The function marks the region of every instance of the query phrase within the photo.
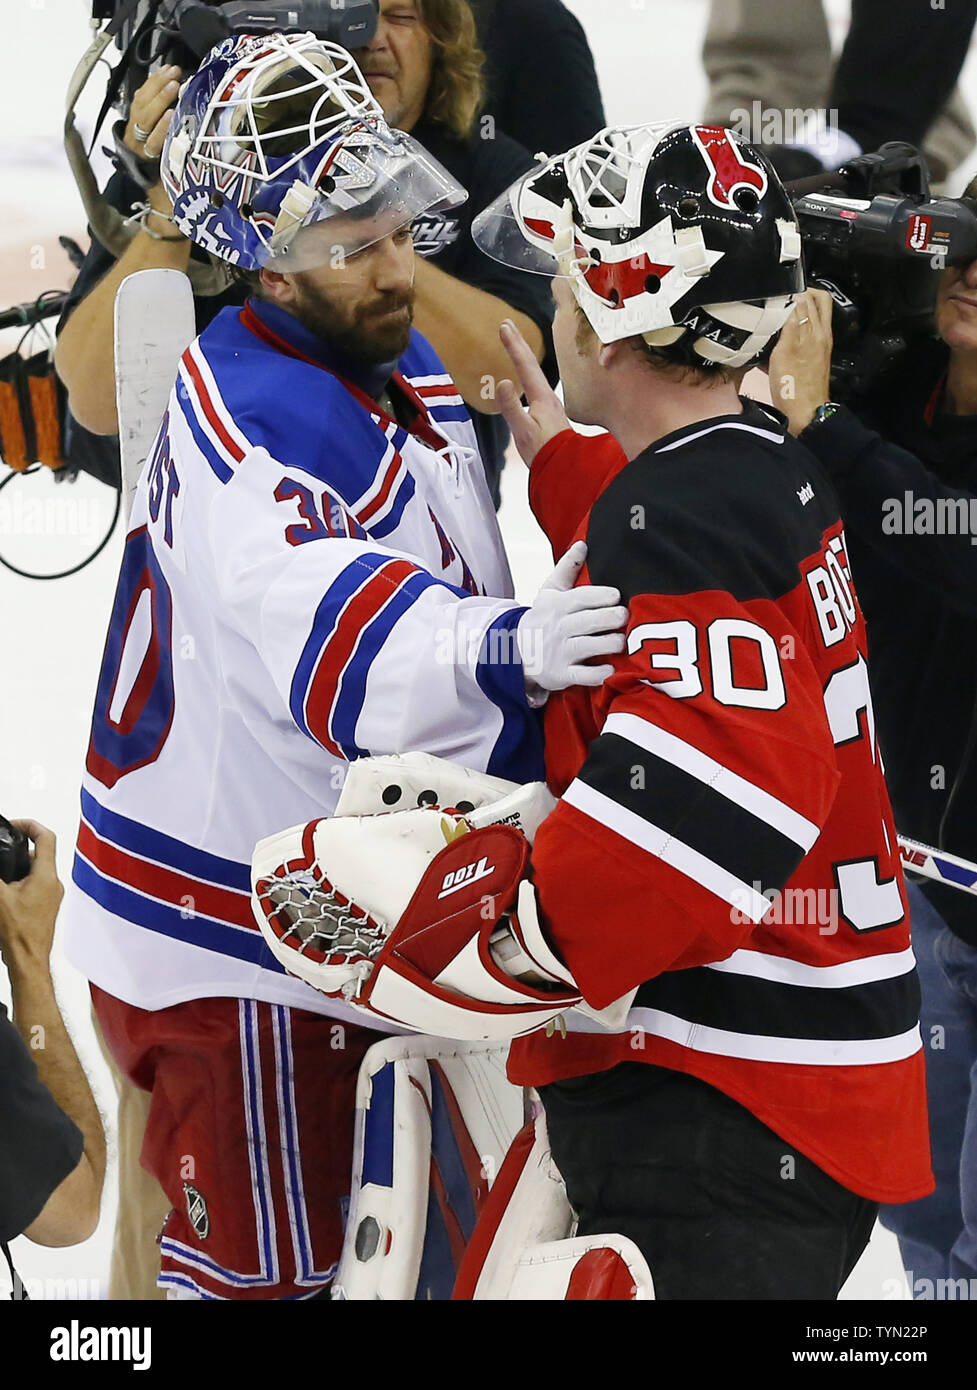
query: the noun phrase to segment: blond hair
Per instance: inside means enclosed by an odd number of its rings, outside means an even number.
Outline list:
[[[464,139],[470,134],[484,95],[483,69],[486,54],[478,47],[474,16],[467,0],[417,0],[420,17],[434,44],[432,75],[424,114],[447,127],[457,138]]]

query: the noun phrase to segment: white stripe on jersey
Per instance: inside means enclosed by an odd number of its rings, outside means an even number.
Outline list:
[[[227,448],[208,419],[194,382],[182,360],[178,368],[178,384],[182,385],[186,398],[188,407],[198,427],[222,462],[232,472],[238,468],[239,461]]]
[[[191,343],[187,350],[199,372],[203,381],[210,403],[224,430],[244,453],[252,452],[253,446],[251,442],[238,426],[224,402],[208,362],[201,348],[198,338]]]
[[[625,1028],[613,1031],[626,1034],[641,1031],[667,1040],[696,1052],[756,1061],[800,1065],[829,1066],[869,1066],[904,1060],[921,1050],[921,1036],[918,1024],[904,1033],[881,1039],[852,1040],[789,1038],[733,1032],[715,1028],[660,1010],[638,1006],[629,1010]],[[568,1019],[570,1032],[607,1033],[600,1024],[573,1011]]]
[[[787,436],[771,431],[764,430],[758,427],[732,421],[724,421],[663,446],[654,452],[667,452],[702,438],[711,433],[724,429],[733,429],[750,433],[777,444],[782,444]]]
[[[820,828],[784,802],[710,757],[693,745],[664,730],[650,721],[631,713],[617,713],[609,716],[601,732],[613,733],[625,738],[684,771],[761,820],[797,844],[807,853],[820,835]]]
[[[425,405],[429,410],[441,407],[452,407],[465,404],[461,396],[456,394],[439,394],[425,393],[421,398]]]
[[[408,383],[421,397],[428,409],[446,406],[456,406],[465,404],[455,383],[449,375],[432,376],[404,378]],[[446,389],[442,392],[431,391],[431,387],[442,386]]]
[[[79,820],[99,842],[116,848],[126,857],[199,884],[246,899],[250,896],[245,890],[236,888],[216,879],[210,879],[185,867],[178,867],[166,860],[153,858],[125,845],[116,837],[104,830],[97,830],[83,812]],[[169,902],[173,900],[147,891],[125,878],[120,877],[94,864],[89,857],[76,847],[76,853],[100,878],[124,884],[126,889],[150,900]],[[232,928],[238,925],[221,918],[213,918]],[[176,900],[176,906],[187,906],[180,900]],[[210,916],[196,910],[196,916]],[[238,930],[248,930],[238,926]]]
[[[753,922],[758,923],[770,910],[770,900],[717,863],[645,818],[632,812],[580,780],[574,780],[563,794],[562,800],[628,841],[666,863],[722,900],[741,911]]]
[[[168,898],[157,895],[127,880],[115,877],[93,863],[77,846],[74,854],[96,875],[107,884],[120,884],[128,892],[141,898],[150,903],[162,903],[166,906],[187,909],[185,903],[175,902]],[[240,933],[246,940],[253,940],[255,931],[242,925],[194,908],[192,912],[192,920],[199,920],[203,922],[215,922],[230,931]],[[223,885],[213,885],[230,894],[238,891]],[[196,877],[171,868],[170,872],[179,873],[188,878]],[[134,859],[142,859],[130,851],[123,851]],[[155,865],[156,861],[143,859],[149,865]],[[207,880],[197,879],[196,881],[206,884]],[[246,898],[245,894],[239,894],[240,898]]]
[[[362,515],[382,489],[389,469],[397,452],[391,437],[399,428],[394,422],[383,431],[390,441],[379,462],[375,476],[368,487],[349,507],[350,512],[367,530],[381,521],[387,516],[397,499],[398,493],[407,472],[406,464],[401,455],[399,466],[389,487],[386,500],[379,509],[370,516],[366,523],[361,520]]]
[[[707,969],[780,983],[817,988],[845,988],[899,977],[912,971],[916,965],[912,949],[872,956],[825,966],[813,966],[790,959],[744,948],[736,951],[725,960],[708,964]]]

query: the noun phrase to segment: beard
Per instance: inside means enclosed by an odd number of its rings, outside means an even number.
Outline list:
[[[368,303],[357,305],[352,311],[340,309],[316,286],[296,282],[299,295],[292,309],[296,317],[311,331],[354,361],[368,365],[387,363],[399,358],[406,350],[409,343],[414,313],[414,292],[385,292]]]

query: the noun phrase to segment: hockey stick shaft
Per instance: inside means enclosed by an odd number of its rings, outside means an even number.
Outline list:
[[[900,857],[904,868],[951,887],[977,895],[977,864],[899,834],[898,839]]]
[[[117,291],[114,314],[116,390],[120,445],[122,498],[127,521],[139,476],[159,428],[177,372],[181,356],[195,336],[194,305],[189,280],[180,272],[170,269],[146,269],[126,277]]]

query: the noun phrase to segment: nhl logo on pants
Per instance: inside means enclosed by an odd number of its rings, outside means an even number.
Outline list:
[[[190,1183],[184,1181],[183,1186],[186,1201],[188,1217],[195,1232],[199,1239],[203,1240],[207,1238],[210,1227],[208,1210],[204,1196]]]

